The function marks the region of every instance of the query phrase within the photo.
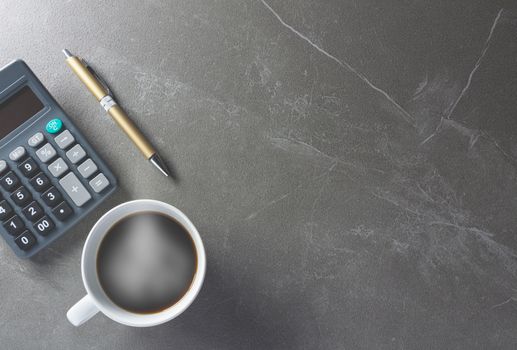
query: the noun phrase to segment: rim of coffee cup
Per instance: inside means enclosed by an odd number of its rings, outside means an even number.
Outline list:
[[[81,270],[83,283],[88,295],[99,310],[108,317],[119,323],[136,327],[146,327],[161,324],[174,319],[186,310],[196,298],[200,291],[203,283],[206,271],[206,256],[204,246],[198,231],[188,217],[179,209],[167,203],[151,199],[139,199],[122,203],[109,210],[97,221],[88,234],[83,250],[81,260]],[[152,211],[168,215],[180,223],[190,235],[195,246],[197,257],[197,268],[188,290],[178,302],[159,312],[146,314],[134,313],[124,309],[113,302],[103,290],[97,275],[97,268],[96,264],[98,249],[105,235],[114,224],[127,215],[140,212],[154,212]],[[129,211],[122,211],[132,207],[136,208]],[[93,265],[94,271],[91,270]]]

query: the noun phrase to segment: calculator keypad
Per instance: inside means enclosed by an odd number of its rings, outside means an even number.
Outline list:
[[[16,164],[9,164],[4,160],[0,160],[0,186],[8,193],[0,195],[0,220],[5,230],[12,238],[17,246],[24,251],[31,251],[41,244],[45,245],[45,241],[42,237],[47,236],[56,230],[56,222],[65,222],[73,217],[76,208],[83,206],[91,200],[95,194],[103,191],[110,183],[106,176],[99,171],[99,167],[90,157],[71,132],[63,128],[54,134],[50,133],[45,135],[41,132],[36,132],[27,140],[25,145],[28,149],[22,146],[15,147],[9,154],[9,159]]]
[[[30,193],[25,187],[22,186],[19,188],[11,194],[11,199],[19,206],[23,206],[30,202],[32,198],[31,194]]]
[[[36,151],[36,154],[39,159],[44,163],[46,163],[52,159],[57,153],[53,146],[48,143],[45,144],[45,145]]]
[[[68,170],[68,166],[65,161],[61,158],[58,158],[52,163],[48,166],[48,169],[51,174],[55,177],[59,177],[63,174]]]
[[[91,159],[87,159],[86,161],[79,165],[77,169],[83,178],[87,178],[89,177],[97,171],[97,166]]]
[[[105,189],[109,184],[109,180],[106,178],[104,174],[100,173],[93,179],[89,182],[89,184],[96,193],[98,193]]]
[[[54,187],[52,187],[43,193],[41,197],[47,206],[48,206],[52,208],[62,201],[62,197],[61,193]]]
[[[17,244],[19,248],[25,251],[31,249],[33,245],[37,242],[36,238],[33,234],[28,231],[25,231],[15,239],[15,243]]]
[[[11,206],[4,200],[0,201],[0,220],[4,221],[6,219],[10,217],[13,212],[13,210]]]
[[[38,173],[39,169],[36,163],[33,159],[29,157],[29,158],[19,165],[18,167],[24,176],[29,177],[30,177]]]
[[[5,160],[0,160],[0,174],[5,172],[8,168],[7,164]]]
[[[9,158],[13,161],[17,161],[24,157],[26,153],[25,147],[20,146],[16,148],[9,154]]]
[[[60,149],[65,149],[69,146],[74,143],[75,139],[71,133],[67,129],[60,134],[56,137],[55,136],[54,140]]]
[[[4,177],[0,178],[0,183],[3,188],[7,191],[10,192],[19,186],[20,182],[17,176],[11,171],[9,171]]]
[[[66,153],[67,158],[73,163],[71,164],[75,164],[82,160],[86,155],[86,153],[82,147],[78,144],[74,146],[68,151]]]
[[[15,236],[23,231],[25,227],[24,223],[18,215],[14,215],[4,223],[4,227],[8,233],[14,236]]]
[[[44,236],[45,236],[51,232],[55,226],[53,222],[48,216],[44,216],[44,217],[34,224],[34,229],[40,234]]]
[[[40,173],[30,180],[30,183],[35,190],[39,192],[43,192],[44,191],[50,186],[50,182],[47,176],[42,173]]]
[[[61,221],[65,221],[67,219],[73,214],[73,211],[71,207],[65,202],[61,202],[60,204],[53,209],[52,208],[52,212],[57,219]]]
[[[68,195],[79,208],[91,199],[91,195],[79,180],[74,173],[70,172],[64,177],[59,181],[60,184]]]
[[[23,209],[23,212],[25,216],[29,221],[34,222],[36,221],[43,216],[44,212],[40,205],[37,202],[33,201],[28,206]]]
[[[44,140],[44,137],[42,133],[40,132],[39,132],[30,137],[28,141],[29,142],[27,142],[30,147],[36,147],[40,145]]]

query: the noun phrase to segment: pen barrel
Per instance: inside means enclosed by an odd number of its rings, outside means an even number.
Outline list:
[[[146,137],[142,134],[135,124],[131,121],[125,112],[117,105],[112,106],[108,112],[118,125],[134,143],[145,157],[148,159],[156,152],[152,145],[148,142]]]
[[[73,71],[98,101],[108,94],[107,92],[100,82],[95,77],[85,66],[81,60],[77,57],[73,56],[66,59],[66,62]]]

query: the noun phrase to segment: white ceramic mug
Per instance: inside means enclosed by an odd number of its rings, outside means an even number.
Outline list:
[[[197,296],[203,284],[206,268],[206,259],[204,247],[198,231],[185,214],[178,209],[168,204],[154,200],[143,199],[126,202],[115,207],[102,216],[92,228],[86,240],[82,254],[81,267],[83,281],[87,294],[67,311],[67,318],[73,325],[78,326],[87,321],[100,311],[108,317],[115,321],[125,325],[137,327],[146,327],[161,324],[173,319],[187,309]],[[197,255],[197,269],[190,287],[180,300],[168,308],[156,313],[148,314],[139,314],[128,311],[118,306],[110,300],[101,287],[97,273],[97,254],[100,244],[111,227],[122,218],[134,213],[151,212],[158,212],[173,218],[183,226],[189,233],[194,243]]]

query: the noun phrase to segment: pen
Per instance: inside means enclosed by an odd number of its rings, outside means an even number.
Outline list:
[[[148,160],[166,176],[170,176],[170,172],[154,148],[133,122],[129,118],[122,108],[116,102],[112,93],[107,85],[101,77],[82,59],[73,55],[65,48],[63,51],[66,57],[66,61],[68,65],[93,95],[105,110],[115,121],[118,125],[138,148],[144,156]]]

